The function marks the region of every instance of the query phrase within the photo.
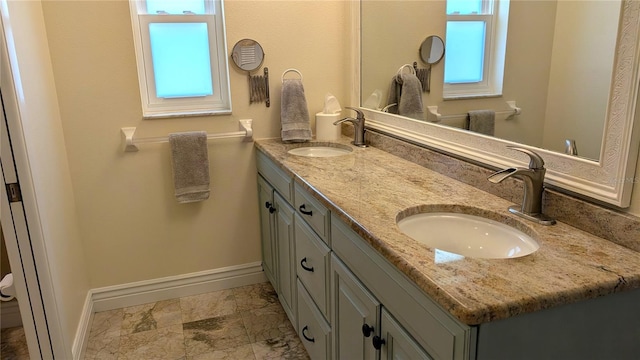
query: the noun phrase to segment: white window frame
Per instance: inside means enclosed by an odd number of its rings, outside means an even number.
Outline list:
[[[501,96],[502,94],[508,23],[509,5],[509,0],[482,0],[483,14],[447,14],[447,22],[452,21],[480,21],[485,22],[486,26],[485,31],[485,43],[483,67],[483,78],[480,82],[464,83],[444,83],[443,90],[443,98],[447,100],[484,97]]]
[[[224,20],[223,0],[204,0],[207,14],[190,14],[184,15],[162,14],[146,14],[146,2],[142,0],[129,0],[133,31],[139,84],[144,118],[157,118],[231,114],[232,110],[231,102],[226,38]],[[156,94],[155,82],[148,27],[149,23],[197,23],[207,23],[209,34],[209,41],[213,95],[192,97],[158,98]]]

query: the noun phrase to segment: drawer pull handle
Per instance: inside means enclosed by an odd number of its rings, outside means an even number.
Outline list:
[[[305,204],[301,204],[303,205],[300,205],[299,209],[301,213],[305,215],[312,216],[312,211],[306,211],[305,206]]]
[[[314,272],[314,269],[315,268],[306,266],[307,259],[306,257],[301,260],[300,264],[303,269],[310,272]]]
[[[365,338],[366,337],[370,337],[374,330],[374,327],[370,326],[369,325],[365,323],[362,327],[362,332]]]
[[[385,342],[386,341],[379,336],[377,335],[373,337],[372,341],[373,345],[376,350],[380,350],[383,344],[384,346]]]
[[[267,201],[265,204],[265,208],[269,209],[270,214],[271,213],[274,213],[276,210],[271,203]]]
[[[315,339],[314,338],[310,338],[305,334],[306,330],[308,330],[308,326],[304,326],[304,328],[302,330],[302,334],[304,338],[308,341],[313,343],[314,341],[315,343]]]

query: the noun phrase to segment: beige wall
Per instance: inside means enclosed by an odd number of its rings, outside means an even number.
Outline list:
[[[9,1],[3,9],[3,17],[6,36],[11,39],[9,48],[17,63],[12,62],[18,100],[19,114],[28,164],[20,163],[18,168],[24,200],[25,211],[29,224],[29,232],[33,247],[38,249],[35,259],[39,268],[43,295],[48,304],[54,303],[55,309],[47,308],[47,317],[60,320],[60,328],[54,327],[50,329],[54,347],[64,346],[65,358],[70,358],[72,345],[89,287],[83,251],[83,245],[80,239],[72,184],[51,65],[41,3],[36,1]],[[14,144],[20,143],[17,137]],[[63,344],[58,343],[61,336]]]
[[[325,93],[330,91],[344,103],[348,94],[346,1],[258,1],[226,0],[225,5],[228,46],[230,50],[239,39],[253,38],[261,44],[266,54],[264,64],[270,69],[271,107],[267,108],[262,104],[249,105],[246,73],[230,67],[233,115],[196,118],[142,120],[128,2],[122,1],[45,1],[44,8],[47,28],[82,237],[86,251],[87,265],[92,288],[176,275],[246,263],[260,261],[259,225],[253,144],[234,139],[211,141],[209,145],[212,195],[208,201],[192,204],[178,204],[173,195],[169,149],[167,143],[142,145],[138,153],[122,153],[120,145],[120,127],[138,127],[137,136],[163,136],[176,131],[205,130],[211,133],[237,131],[237,119],[253,118],[256,138],[279,137],[281,75],[285,69],[293,67],[302,71],[310,114],[321,110]]]
[[[543,148],[563,152],[565,147],[565,139],[575,139],[580,156],[596,160],[600,158],[602,138],[608,103],[618,29],[618,20],[620,16],[620,2],[576,1],[559,1],[557,8],[548,96],[544,127]],[[571,35],[576,33],[583,34],[578,38]]]

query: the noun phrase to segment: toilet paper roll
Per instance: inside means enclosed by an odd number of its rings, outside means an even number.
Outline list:
[[[0,301],[9,301],[15,298],[15,290],[13,282],[13,275],[9,272],[0,282]]]
[[[315,114],[316,124],[316,140],[321,141],[335,141],[341,138],[341,125],[333,125],[334,122],[340,119],[341,113],[332,114],[320,113]]]

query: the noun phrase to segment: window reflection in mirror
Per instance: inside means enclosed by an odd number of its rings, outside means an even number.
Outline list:
[[[501,96],[459,100],[445,99],[445,65],[433,66],[430,93],[423,94],[424,106],[436,106],[442,115],[460,114],[463,118],[467,112],[474,110],[492,109],[498,112],[510,110],[505,101],[516,101],[523,114],[507,119],[496,119],[495,136],[503,139],[564,153],[566,139],[574,139],[579,151],[578,156],[596,160],[600,158],[600,150],[612,79],[613,65],[621,6],[621,0],[588,1],[499,1],[508,5],[508,31],[504,56],[504,77]],[[376,91],[381,92],[381,98],[386,99],[390,78],[401,65],[415,61],[416,49],[427,35],[438,35],[445,40],[445,63],[453,56],[447,32],[447,1],[362,1],[361,95],[363,100]]]

